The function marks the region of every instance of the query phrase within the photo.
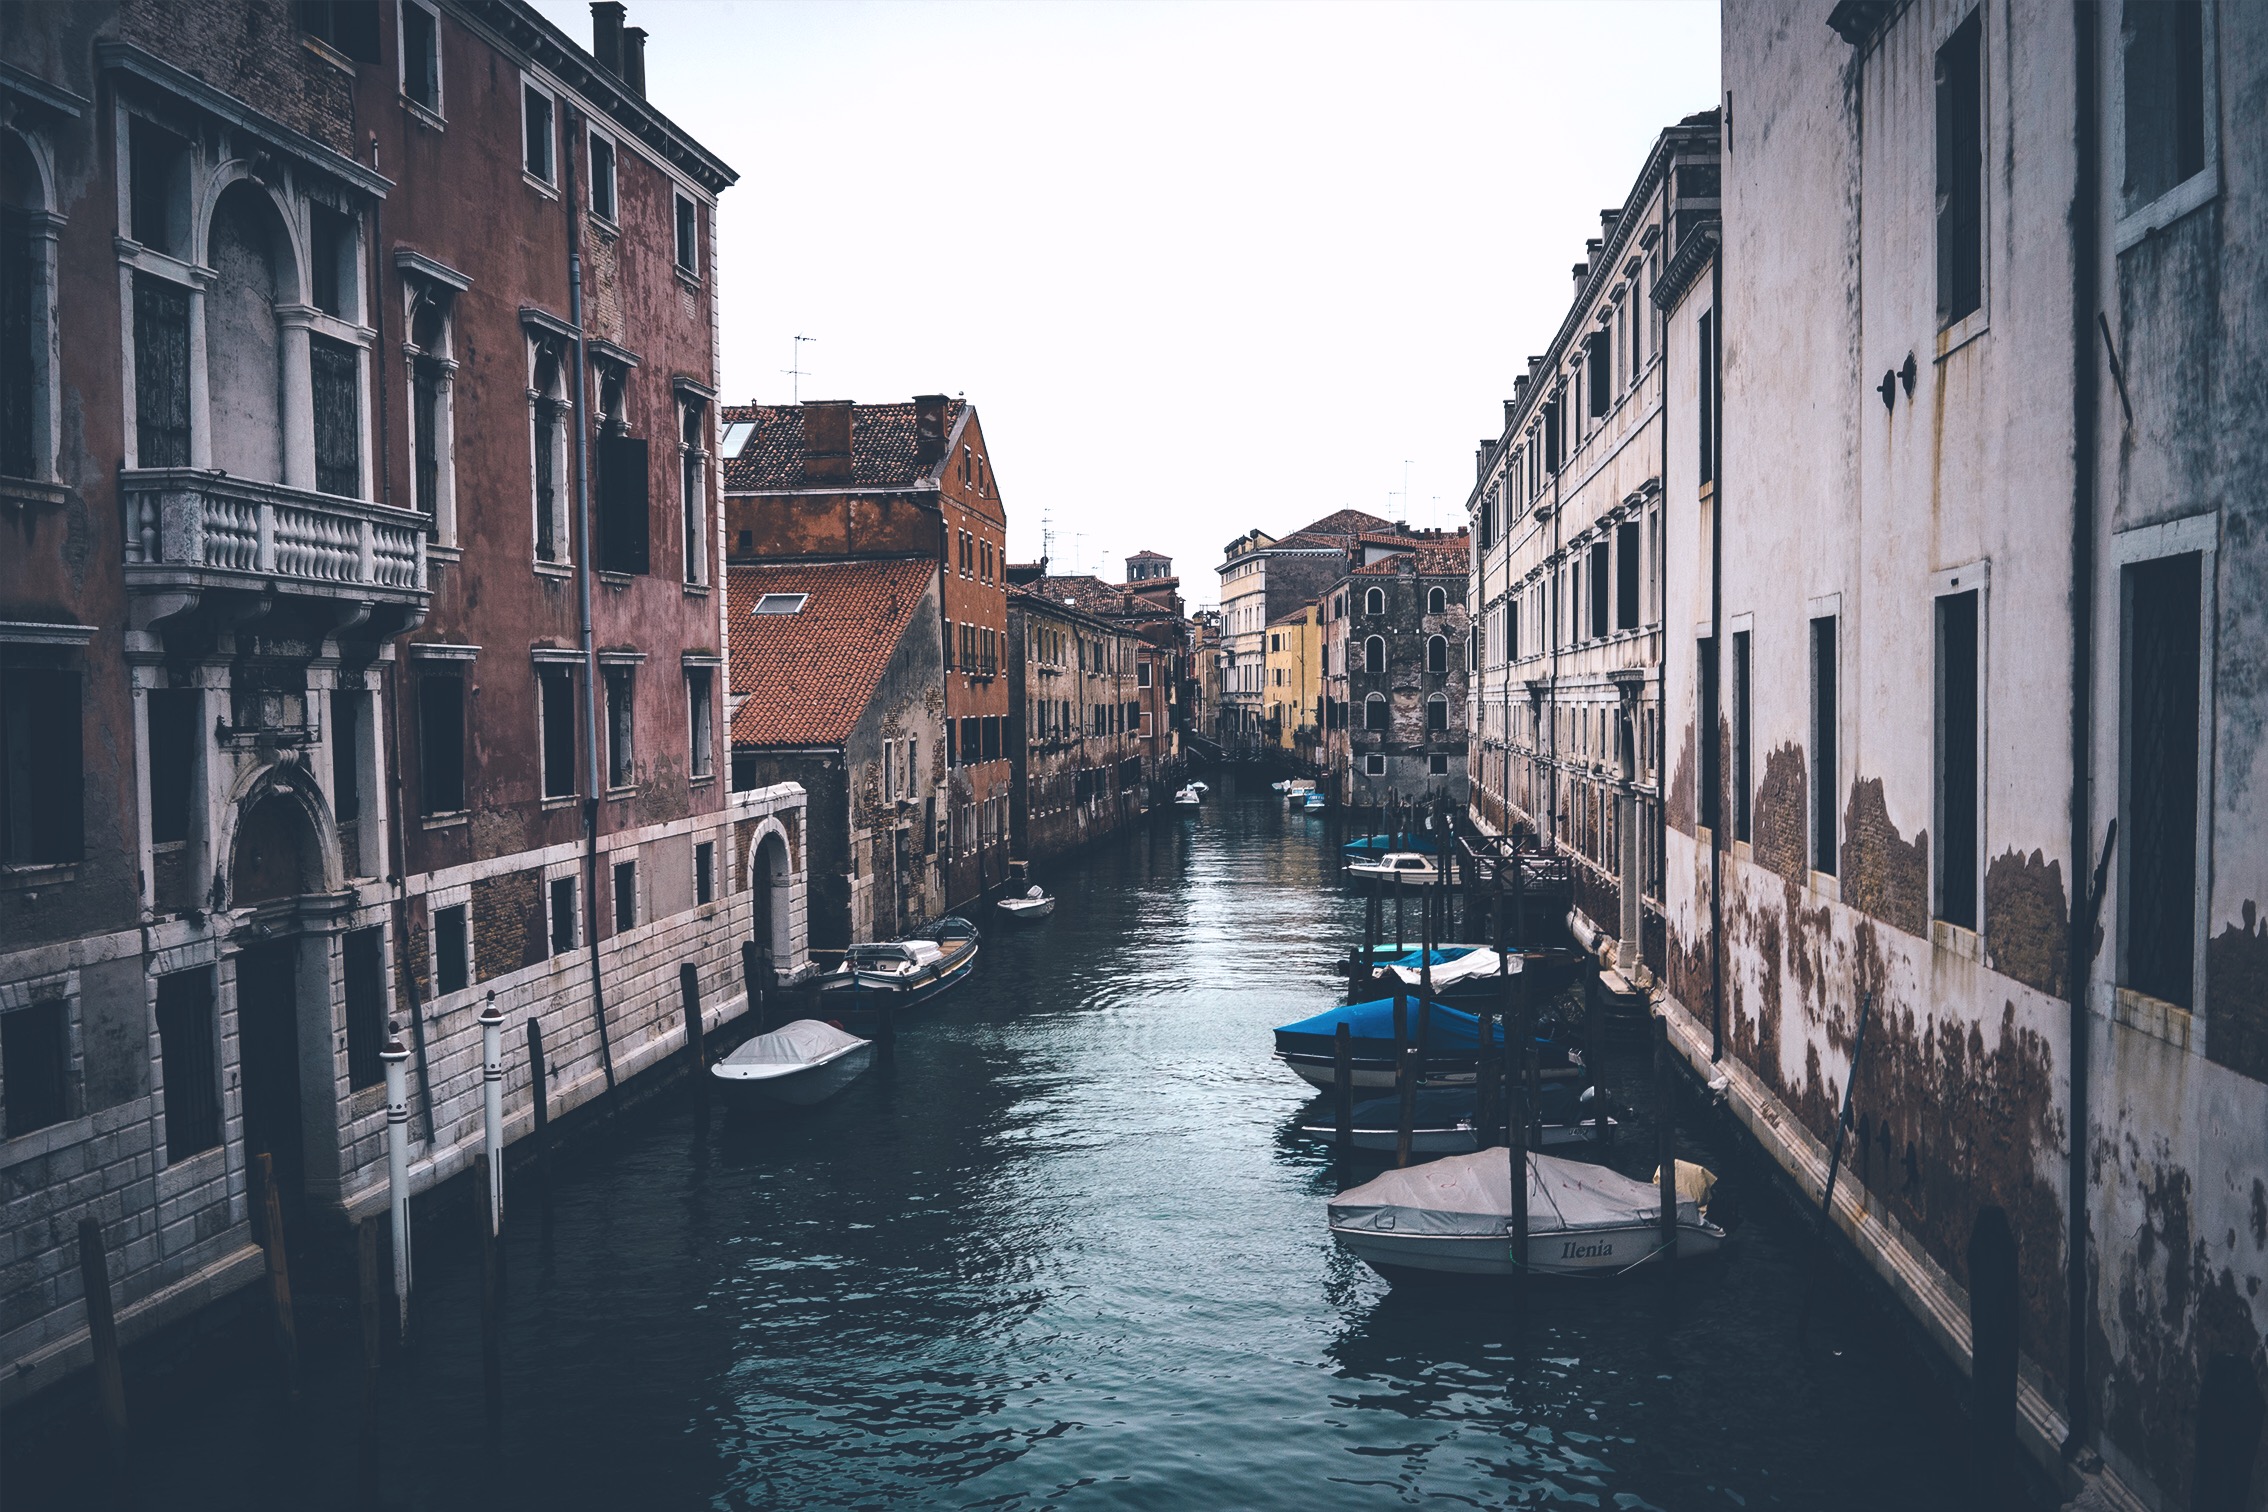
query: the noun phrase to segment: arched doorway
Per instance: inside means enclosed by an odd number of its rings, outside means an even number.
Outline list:
[[[776,832],[763,836],[758,843],[751,867],[753,920],[752,937],[764,949],[775,972],[789,961],[792,952],[791,903],[792,875],[785,837]]]
[[[328,937],[300,934],[292,911],[274,907],[325,889],[329,867],[316,829],[317,817],[289,785],[278,779],[248,798],[231,840],[229,904],[238,908],[260,908],[270,926],[290,931],[247,945],[237,958],[235,1000],[244,1148],[248,1166],[261,1152],[271,1156],[278,1189],[286,1204],[297,1204],[306,1172],[305,1111],[302,1100],[302,961],[316,967],[327,965]],[[330,1019],[327,991],[314,988],[322,1025]],[[318,1030],[306,1038],[307,1049],[319,1051],[328,1038]]]

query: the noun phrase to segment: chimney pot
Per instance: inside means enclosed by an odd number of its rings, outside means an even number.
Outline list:
[[[950,400],[943,394],[916,395],[913,401],[916,413],[916,458],[919,463],[928,464],[940,461],[946,454],[946,417]]]
[[[622,43],[625,7],[619,0],[594,0],[591,6],[593,30],[593,55],[601,67],[618,76],[622,69]]]
[[[625,27],[622,34],[621,62],[620,75],[625,85],[641,99],[646,96],[645,46],[647,32],[640,27]]]
[[[1589,264],[1585,262],[1579,262],[1572,265],[1574,295],[1579,298],[1585,286],[1589,272]],[[1591,246],[1596,247],[1595,241]]]

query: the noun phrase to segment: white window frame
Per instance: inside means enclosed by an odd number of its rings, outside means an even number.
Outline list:
[[[673,187],[672,222],[673,248],[672,269],[679,277],[697,285],[703,282],[704,274],[702,255],[701,202],[680,188]],[[681,206],[691,208],[691,248],[684,245]]]
[[[689,780],[696,784],[712,781],[716,774],[715,748],[716,726],[715,698],[717,665],[713,662],[688,660],[683,666],[687,704],[688,762]],[[697,675],[708,682],[707,699],[696,699],[694,689]],[[702,711],[706,711],[709,728],[707,740],[701,738]]]
[[[2119,209],[2113,236],[2114,252],[2123,252],[2219,196],[2221,165],[2217,68],[2217,5],[2207,0],[2202,5],[2202,76],[2205,162],[2201,170],[2151,199],[2128,207],[2124,185],[2126,157],[2127,85],[2125,70],[2124,22],[2127,8],[2148,0],[2123,0],[2108,38],[2111,76],[2107,164],[2116,177],[2115,202]]]
[[[1382,588],[1374,586],[1365,589],[1364,614],[1368,616],[1382,615],[1385,611],[1385,596]]]
[[[518,150],[521,154],[521,170],[524,181],[548,197],[558,197],[560,172],[560,113],[557,89],[523,70],[520,75],[521,91],[517,102],[520,107]],[[527,96],[529,91],[542,96],[549,105],[546,154],[548,174],[538,175],[528,164],[526,155],[527,141]]]
[[[32,340],[32,395],[30,471],[23,481],[57,484],[61,431],[58,241],[68,218],[57,212],[56,177],[52,146],[44,134],[20,118],[3,129],[14,133],[31,160],[38,180],[39,203],[27,212],[32,257],[36,260]],[[127,288],[125,341],[133,343],[130,281]]]
[[[712,532],[711,475],[712,453],[705,447],[713,406],[697,395],[680,392],[677,403],[679,444],[679,479],[683,581],[686,588],[706,588],[710,581],[708,546]],[[687,489],[687,479],[696,476],[701,480],[698,497]],[[699,441],[684,440],[689,430],[698,435]]]
[[[403,104],[423,119],[439,127],[446,119],[445,69],[441,39],[441,14],[437,6],[426,0],[399,0],[397,11],[396,43],[397,59],[397,89]],[[408,53],[401,43],[406,34],[406,13],[412,8],[423,11],[431,18],[434,45],[433,62],[434,84],[434,101],[429,106],[409,95],[407,89]]]
[[[585,943],[586,911],[582,894],[582,864],[580,859],[549,863],[544,870],[543,883],[546,953],[547,960],[557,961],[575,955]],[[571,941],[564,945],[559,945],[553,932],[552,889],[561,880],[567,881],[571,887],[570,912]]]
[[[602,698],[598,702],[599,716],[604,721],[600,732],[605,768],[600,775],[608,797],[620,797],[636,791],[637,720],[636,709],[639,662],[618,655],[612,659],[602,656],[600,670]],[[615,683],[617,673],[627,682],[628,718],[624,723],[624,765],[630,780],[618,784],[615,780]]]
[[[1365,755],[1365,776],[1370,777],[1383,777],[1386,773],[1386,758],[1382,752],[1372,752]]]
[[[570,525],[572,483],[569,471],[572,418],[569,363],[562,335],[548,326],[523,319],[526,373],[524,392],[528,407],[530,559],[539,571],[565,572],[574,565],[576,545]],[[542,503],[538,489],[537,449],[543,434],[540,422],[546,404],[566,408],[552,442],[552,531],[558,554],[548,557],[541,554]],[[559,345],[556,377],[552,391],[538,390],[537,379],[546,345]]]
[[[459,366],[454,357],[456,333],[456,298],[471,282],[441,265],[408,252],[396,252],[403,303],[405,427],[411,462],[410,489],[411,507],[416,508],[416,473],[419,462],[416,437],[416,362],[422,358],[435,362],[441,371],[435,427],[436,477],[433,529],[436,543],[453,548],[457,544],[453,380]],[[440,308],[440,346],[430,351],[414,344],[415,318],[421,306],[429,302]]]
[[[626,847],[627,857],[621,852],[607,852],[609,889],[610,921],[614,924],[613,937],[617,938],[632,932],[649,921],[649,912],[646,906],[645,881],[638,847]],[[619,878],[618,868],[625,865],[631,867],[631,886],[629,892],[631,915],[628,925],[621,924]]]
[[[477,973],[476,922],[470,904],[471,887],[469,882],[430,890],[426,896],[426,951],[429,981],[432,985],[435,1006],[462,993],[470,994],[481,986]],[[444,993],[439,986],[439,940],[436,919],[442,911],[460,906],[464,911],[465,986],[453,993]]]
[[[589,182],[586,194],[586,206],[593,218],[609,228],[619,229],[621,218],[619,172],[622,144],[610,133],[602,130],[594,123],[587,127],[586,152]],[[609,210],[602,211],[598,208],[596,191],[598,187],[597,155],[591,146],[602,141],[609,151],[607,182]]]

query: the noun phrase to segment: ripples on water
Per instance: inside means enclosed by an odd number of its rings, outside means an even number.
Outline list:
[[[1269,1059],[1271,1027],[1334,1002],[1361,906],[1337,881],[1320,823],[1224,782],[1204,807],[1042,875],[1062,900],[1052,921],[1017,933],[989,926],[981,977],[901,1036],[897,1057],[827,1107],[792,1119],[696,1118],[688,1095],[633,1114],[563,1159],[548,1239],[521,1198],[508,1244],[507,1428],[494,1450],[481,1429],[474,1277],[461,1233],[421,1237],[422,1345],[390,1381],[389,1506],[1369,1507],[1422,1501],[1448,1506],[1919,1507],[1952,1499],[1946,1424],[1921,1412],[1912,1364],[1831,1280],[1806,1344],[1795,1330],[1809,1260],[1794,1216],[1764,1197],[1722,1261],[1662,1282],[1538,1288],[1522,1308],[1500,1292],[1395,1293],[1329,1241],[1321,1204],[1339,1186],[1326,1154],[1285,1137],[1307,1089]],[[227,1334],[139,1388],[146,1486],[167,1505],[310,1505],[337,1493],[352,1462],[352,1317],[319,1296],[309,1304],[309,1401],[300,1427],[251,1452],[246,1427],[276,1414],[255,1353]],[[28,1445],[11,1424],[12,1507],[55,1492],[77,1435],[74,1419]],[[1619,1152],[1625,1169],[1651,1169],[1642,1135]]]

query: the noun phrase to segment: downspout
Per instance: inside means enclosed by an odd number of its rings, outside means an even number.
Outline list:
[[[1719,711],[1723,701],[1722,564],[1722,520],[1726,502],[1726,487],[1723,469],[1723,364],[1717,359],[1724,346],[1723,267],[1726,241],[1721,232],[1712,259],[1712,321],[1710,350],[1699,355],[1711,374],[1711,466],[1713,494],[1711,513],[1711,622],[1710,655]],[[1711,888],[1712,1062],[1722,1060],[1724,1045],[1724,988],[1722,888],[1723,874],[1723,754],[1720,750],[1715,767],[1719,811],[1711,828]],[[1710,728],[1702,738],[1718,741],[1718,729]]]
[[[1667,550],[1670,501],[1668,490],[1670,408],[1671,389],[1666,359],[1669,310],[1659,297],[1660,269],[1656,269],[1653,302],[1657,310],[1657,342],[1652,353],[1660,384],[1660,444],[1661,522],[1656,533],[1656,607],[1662,642],[1658,656],[1656,741],[1653,753],[1653,779],[1656,795],[1656,856],[1663,866],[1665,955],[1663,970],[1667,973],[1668,905],[1666,871],[1669,787],[1664,778],[1670,704],[1667,675],[1669,628],[1666,610]],[[1668,261],[1667,210],[1674,164],[1665,163],[1658,213],[1656,244],[1665,269]],[[1643,965],[1643,889],[1641,885],[1641,961]]]
[[[592,560],[594,549],[589,481],[589,440],[586,403],[587,352],[584,328],[582,268],[574,170],[575,127],[580,118],[572,106],[563,110],[562,197],[568,244],[569,318],[573,333],[572,405],[575,428],[575,478],[577,525],[581,545],[576,564],[580,643],[585,669],[583,705],[584,721],[586,878],[584,896],[592,991],[605,1080],[610,1093],[616,1085],[606,1013],[598,913],[600,783],[597,689],[600,675],[593,628]]]
[[[2074,269],[2072,311],[2073,486],[2071,616],[2072,633],[2070,839],[2072,898],[2067,947],[2070,1077],[2068,1130],[2066,1291],[2068,1315],[2066,1386],[2067,1448],[2084,1445],[2091,1434],[2091,1405],[2087,1383],[2087,1319],[2091,1311],[2088,1263],[2089,983],[2094,953],[2093,928],[2100,895],[2086,898],[2093,849],[2091,771],[2092,709],[2098,384],[2094,357],[2095,325],[2100,299],[2099,232],[2100,193],[2097,11],[2091,0],[2078,0],[2073,9],[2076,32],[2076,180],[2072,211]]]

